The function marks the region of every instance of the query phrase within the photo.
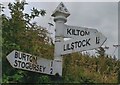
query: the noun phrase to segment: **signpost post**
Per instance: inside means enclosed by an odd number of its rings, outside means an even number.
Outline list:
[[[54,56],[54,60],[59,61],[63,62],[62,61],[62,57],[60,53],[59,55],[59,52],[62,48],[60,44],[60,43],[64,41],[64,37],[60,36],[63,34],[64,24],[66,21],[67,23],[67,17],[71,14],[69,12],[62,2],[61,2],[55,10],[51,16],[55,17],[54,18],[56,31],[55,32],[55,45]]]

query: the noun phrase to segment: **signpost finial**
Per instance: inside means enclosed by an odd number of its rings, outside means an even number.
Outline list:
[[[63,3],[62,1],[57,7],[51,16],[55,17],[59,15],[62,15],[66,17],[67,18],[70,14],[68,10]]]

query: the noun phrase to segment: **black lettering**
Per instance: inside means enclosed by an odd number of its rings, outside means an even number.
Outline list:
[[[18,58],[18,53],[19,52],[15,51],[15,58]]]
[[[67,29],[67,34],[71,35],[71,29]]]
[[[64,51],[66,51],[66,46],[64,44]]]
[[[80,33],[81,36],[84,36],[84,32],[83,29]]]
[[[75,29],[72,29],[72,35],[77,35],[75,33]]]
[[[20,67],[21,61],[18,61],[18,67]]]
[[[100,42],[100,38],[98,37],[96,37],[96,44],[99,44]]]
[[[73,31],[74,35],[79,35],[74,28]]]
[[[50,68],[50,74],[53,74],[53,68]]]
[[[74,43],[72,41],[71,46],[72,51],[74,48]]]
[[[26,67],[25,62],[22,62],[21,65],[22,68],[25,68]]]
[[[26,61],[30,61],[29,60],[30,55],[26,55]]]
[[[29,62],[29,69],[32,70],[32,63]]]
[[[89,46],[90,44],[90,38],[87,40],[86,38],[86,47],[88,43]]]
[[[76,33],[79,37],[80,30],[76,30],[77,33]]]
[[[22,59],[22,55],[20,51],[18,54],[20,55],[18,55],[19,59]]]
[[[51,61],[51,68],[53,65],[53,61]]]
[[[78,44],[77,46],[78,42],[77,40],[75,43],[75,48],[77,48]]]
[[[26,69],[29,69],[30,68],[30,64],[28,63],[26,63]]]
[[[67,32],[67,34],[71,35],[75,35],[82,36],[89,35],[91,33],[89,31],[83,30],[73,29],[69,29],[68,27]]]
[[[15,62],[14,66],[17,67],[18,63],[17,65],[17,60],[15,60]]]
[[[42,72],[42,66],[39,66],[39,71]]]
[[[81,41],[78,42],[78,46],[80,49],[81,45]]]
[[[46,67],[43,67],[43,72],[45,72]]]
[[[91,33],[89,31],[85,31],[85,34],[88,35]]]
[[[86,41],[84,40],[83,39],[82,44],[83,47],[87,45],[86,43],[88,42],[84,43]]]
[[[67,50],[71,50],[69,46],[69,44],[67,44]]]
[[[26,61],[26,54],[25,53],[21,53],[21,56],[22,60]]]
[[[29,56],[31,55],[26,55],[26,61],[29,61]]]

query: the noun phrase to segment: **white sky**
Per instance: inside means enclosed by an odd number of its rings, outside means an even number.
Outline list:
[[[120,0],[25,0],[28,2],[118,2]],[[7,1],[12,2],[16,0],[3,0],[5,1],[1,0],[0,1],[1,2],[9,2]],[[19,0],[21,1],[23,0]]]
[[[68,25],[79,26],[92,27],[90,28],[96,29],[107,37],[107,40],[104,45],[108,46],[109,48],[110,49],[106,50],[106,53],[112,55],[113,52],[115,48],[113,46],[114,44],[118,44],[118,5],[117,1],[119,0],[109,0],[109,3],[108,0],[103,0],[106,2],[104,2],[100,0],[97,0],[101,2],[94,2],[96,0],[89,0],[93,2],[88,2],[88,0],[84,0],[85,1],[83,2],[73,2],[74,1],[73,0],[70,0],[71,2],[64,2],[65,5],[69,11],[71,15],[68,17],[67,22]],[[52,13],[59,4],[61,2],[55,2],[52,0],[53,2],[46,2],[42,0],[44,2],[40,2],[40,0],[37,2],[31,2],[34,0],[25,0],[30,2],[28,6],[26,6],[25,12],[29,13],[31,8],[34,7],[38,8],[39,9],[45,9],[47,13],[46,16],[37,18],[34,20],[37,21],[38,25],[40,25],[49,29],[50,31],[50,32],[54,33],[54,27],[50,27],[48,26],[48,22],[50,22],[55,23],[53,22],[53,18],[51,16]],[[7,10],[6,9],[5,13],[8,14]],[[117,50],[115,53],[116,57],[117,55]],[[65,1],[67,1],[68,0],[63,0]],[[80,1],[84,1],[82,0],[80,0]],[[13,1],[15,0],[10,0]],[[95,51],[90,51],[93,52]],[[52,19],[50,19],[51,17]],[[54,35],[53,36],[54,38]]]

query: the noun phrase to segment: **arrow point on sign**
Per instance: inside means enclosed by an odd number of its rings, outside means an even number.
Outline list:
[[[97,33],[101,40],[100,43],[101,41],[100,46],[102,46],[104,44],[107,39],[107,37],[106,37],[100,32]]]
[[[15,67],[13,65],[14,61],[14,57],[15,53],[16,50],[14,50],[6,56],[7,60],[8,60],[12,67]]]
[[[103,45],[107,39],[108,38],[104,36],[104,40],[102,44]]]
[[[9,61],[10,57],[10,56],[14,55],[15,51],[14,49],[12,52],[7,55],[7,58]]]

